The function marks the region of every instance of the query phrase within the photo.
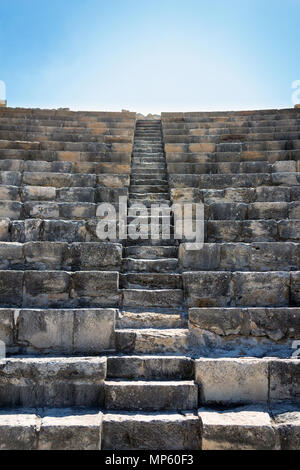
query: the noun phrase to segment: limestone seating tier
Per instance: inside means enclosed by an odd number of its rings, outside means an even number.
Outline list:
[[[161,121],[136,121],[133,113],[75,113],[65,110],[50,111],[44,110],[2,109],[0,115],[0,339],[6,343],[8,359],[0,362],[0,449],[104,449],[121,450],[300,449],[300,360],[293,357],[293,342],[300,339],[300,265],[299,158],[300,113],[294,109],[230,113],[164,113]],[[113,240],[103,243],[97,238],[96,208],[101,201],[117,204],[119,196],[126,196],[130,207],[137,201],[149,206],[154,202],[201,202],[205,205],[204,246],[201,251],[189,252],[184,240],[164,239]],[[140,230],[150,219],[146,217],[140,221]],[[127,223],[134,219],[129,213]]]

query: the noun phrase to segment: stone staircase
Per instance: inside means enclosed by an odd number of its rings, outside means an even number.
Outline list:
[[[178,450],[221,449],[300,449],[300,360],[293,356],[292,342],[300,339],[299,254],[299,155],[300,115],[298,110],[263,111],[248,113],[212,113],[162,114],[162,121],[136,121],[132,113],[77,113],[58,111],[3,109],[0,114],[0,340],[6,343],[8,358],[0,362],[0,449]],[[168,237],[99,241],[96,233],[98,204],[104,201],[117,204],[119,196],[128,196],[128,228],[136,217],[134,204],[142,203],[149,208],[153,203],[202,202],[205,207],[205,243],[202,251],[190,252],[186,245]],[[137,231],[143,234],[151,216],[141,214]],[[161,220],[160,235],[165,234]]]

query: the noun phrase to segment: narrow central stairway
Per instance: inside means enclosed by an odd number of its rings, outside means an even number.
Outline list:
[[[178,264],[178,247],[173,239],[161,239],[162,228],[160,224],[160,240],[151,240],[151,232],[148,239],[128,240],[125,250],[121,283],[123,290],[123,314],[117,325],[119,329],[117,334],[120,351],[131,353],[173,353],[178,354],[185,353],[187,348],[187,323],[184,306],[182,280],[181,275],[177,272]],[[154,203],[171,205],[165,157],[163,147],[161,121],[137,121],[133,153],[131,183],[129,195],[129,207],[136,203],[142,203],[148,208]],[[149,219],[139,218],[141,226],[151,221],[149,211]],[[128,225],[135,218],[128,216]]]
[[[199,434],[196,414],[197,410],[198,388],[194,380],[194,362],[189,358],[184,356],[188,347],[188,332],[181,274],[177,273],[178,263],[178,247],[174,239],[151,240],[150,233],[148,239],[128,240],[124,249],[123,272],[120,280],[123,291],[123,309],[117,322],[116,341],[120,356],[108,358],[107,380],[105,386],[105,405],[108,412],[104,417],[104,449],[118,449],[118,440],[121,448],[135,449],[144,448],[146,434],[156,441],[150,444],[157,448],[164,448],[164,438],[174,449],[183,448],[195,449],[199,444]],[[129,208],[137,202],[141,202],[148,208],[154,203],[171,204],[160,121],[138,121],[136,126],[129,197]],[[149,221],[139,217],[141,227]],[[129,214],[128,225],[136,218]]]

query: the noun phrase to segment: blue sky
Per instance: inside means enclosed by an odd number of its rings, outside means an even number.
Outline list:
[[[292,107],[292,82],[300,79],[300,0],[61,0],[0,0],[0,79],[6,82],[8,104],[12,106],[83,109],[88,110],[117,110],[126,109],[142,112],[218,110]]]

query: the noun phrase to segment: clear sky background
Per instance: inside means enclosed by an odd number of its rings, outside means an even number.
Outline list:
[[[8,106],[41,107],[49,108],[66,107],[76,110],[116,110],[127,109],[140,112],[222,110],[292,107],[292,82],[300,79],[300,0],[0,0],[0,80],[6,81]]]

